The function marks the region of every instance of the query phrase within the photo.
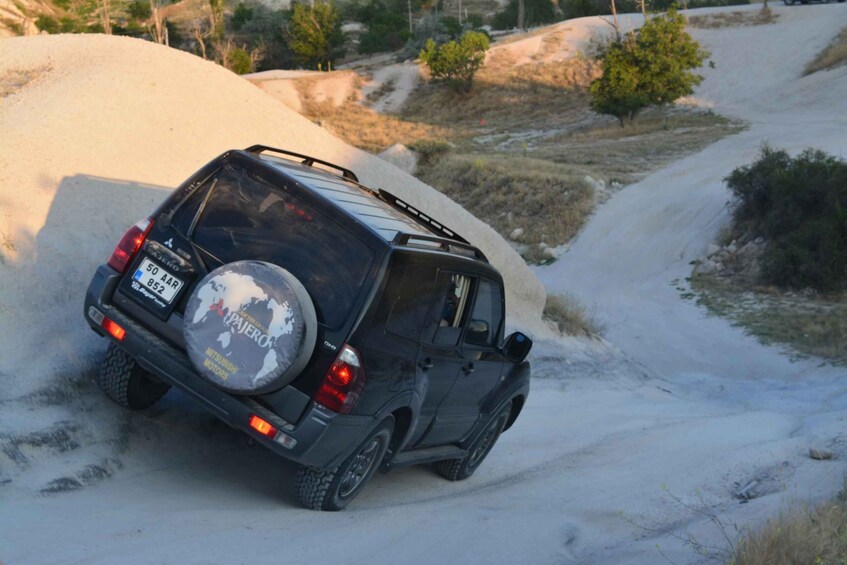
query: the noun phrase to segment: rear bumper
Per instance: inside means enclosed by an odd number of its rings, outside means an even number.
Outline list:
[[[198,375],[186,354],[158,337],[112,305],[112,299],[121,276],[107,265],[101,265],[97,270],[88,288],[85,298],[84,314],[87,322],[96,333],[111,338],[91,315],[100,312],[124,328],[126,335],[118,344],[146,370],[192,397],[216,416],[232,427],[243,431],[279,455],[304,465],[327,469],[335,467],[348,457],[378,423],[375,418],[367,416],[339,415],[312,401],[298,422],[287,422],[271,410],[248,397],[232,395],[219,389]],[[255,414],[269,422],[287,437],[277,436],[276,441],[258,433],[249,426],[249,418]]]

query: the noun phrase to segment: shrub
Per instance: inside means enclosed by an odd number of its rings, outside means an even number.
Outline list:
[[[152,9],[149,1],[145,0],[134,0],[127,5],[127,14],[131,20],[144,21],[152,17]]]
[[[252,61],[249,53],[243,48],[239,47],[232,51],[229,55],[226,65],[233,72],[240,75],[247,74],[253,72],[253,61]]]
[[[605,324],[598,319],[594,313],[589,311],[574,295],[568,293],[563,295],[548,294],[546,300],[543,312],[543,318],[554,323],[560,332],[569,335],[602,336],[605,331]]]
[[[640,30],[627,33],[619,40],[611,42],[602,56],[604,74],[590,85],[591,108],[599,113],[615,116],[622,127],[634,121],[642,109],[649,106],[668,104],[681,97],[693,93],[693,87],[701,83],[703,78],[691,71],[701,66],[707,55],[685,30],[685,18],[673,8],[665,14],[655,16],[646,21]]]
[[[483,65],[485,58],[485,53],[489,47],[489,39],[484,33],[476,32],[466,32],[459,42],[451,41],[438,47],[434,41],[429,40],[424,49],[420,53],[420,57],[430,70],[431,79],[438,82],[443,82],[457,92],[469,92],[472,85],[473,76]]]
[[[753,164],[735,169],[725,180],[737,201],[732,215],[737,229],[755,236],[762,236],[769,242],[762,258],[761,281],[785,288],[812,288],[823,291],[835,291],[847,288],[847,162],[817,150],[807,149],[794,159],[786,153],[765,146]]]
[[[233,30],[238,31],[248,22],[253,18],[254,13],[253,9],[242,2],[239,2],[233,13],[232,22],[232,26]]]
[[[50,16],[46,15],[39,15],[35,23],[39,30],[47,32],[51,34],[55,34],[59,32],[60,28],[59,22],[54,18]]]

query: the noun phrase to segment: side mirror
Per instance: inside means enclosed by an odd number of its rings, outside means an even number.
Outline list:
[[[472,319],[469,323],[465,341],[467,344],[479,346],[485,346],[490,345],[489,338],[489,325],[487,321]]]
[[[515,332],[507,337],[501,349],[504,356],[515,364],[523,362],[531,350],[533,343],[529,337],[520,332]]]

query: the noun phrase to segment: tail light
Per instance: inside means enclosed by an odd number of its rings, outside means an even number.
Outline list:
[[[357,402],[365,383],[365,373],[361,357],[355,349],[348,345],[344,344],[332,365],[324,376],[322,383],[316,395],[315,400],[336,413],[347,414],[353,409]]]
[[[261,434],[272,439],[276,435],[277,431],[275,427],[265,420],[255,415],[251,415],[249,422],[249,426]]]
[[[140,221],[128,229],[117,245],[108,261],[108,265],[110,266],[121,274],[125,272],[129,264],[142,245],[153,225],[154,221],[150,217]]]

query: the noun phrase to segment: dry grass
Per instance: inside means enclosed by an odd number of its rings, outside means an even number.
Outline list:
[[[714,276],[699,275],[692,278],[692,287],[698,294],[698,302],[706,307],[713,313],[727,318],[767,344],[787,344],[801,356],[814,355],[839,364],[847,364],[847,294],[819,297],[790,293],[784,293],[769,287],[750,287]]]
[[[740,543],[732,561],[734,565],[844,564],[847,560],[847,509],[843,492],[837,499],[813,509],[802,507],[783,513],[775,520],[769,523],[762,531],[754,533]]]
[[[637,181],[651,172],[673,161],[701,150],[717,140],[742,130],[742,124],[712,113],[694,109],[660,108],[646,111],[633,126],[621,128],[613,118],[601,118],[551,137],[532,154],[539,158],[596,172],[592,176],[625,184]]]
[[[407,118],[426,123],[464,127],[477,134],[486,134],[513,131],[528,127],[546,127],[563,126],[585,118],[589,114],[586,87],[598,72],[597,64],[589,61],[575,61],[511,67],[511,60],[494,58],[476,76],[472,92],[465,96],[458,96],[441,85],[424,84],[412,94],[403,112]]]
[[[578,231],[593,208],[594,196],[592,189],[582,181],[584,174],[571,168],[541,160],[504,155],[450,155],[424,170],[421,179],[449,196],[506,237],[518,228],[525,230],[520,243],[536,246],[543,242],[550,246],[557,246],[570,240]]]
[[[735,27],[764,25],[776,22],[779,18],[779,14],[775,14],[770,8],[763,8],[761,10],[753,11],[738,11],[692,16],[688,18],[688,22],[691,27],[705,29],[713,29],[729,27]]]
[[[822,51],[818,54],[814,60],[807,64],[804,70],[804,75],[808,75],[821,70],[831,69],[841,65],[847,64],[847,26],[840,31],[838,36]]]
[[[397,143],[408,145],[420,140],[449,138],[455,135],[448,127],[434,126],[380,114],[355,102],[349,102],[337,107],[330,101],[319,102],[304,100],[301,113],[311,120],[321,125],[348,143],[357,147],[373,153],[378,153],[390,146]]]
[[[605,325],[597,319],[593,312],[589,312],[583,304],[572,294],[558,295],[548,294],[543,313],[543,318],[556,324],[560,332],[570,335],[601,336],[606,330]]]

